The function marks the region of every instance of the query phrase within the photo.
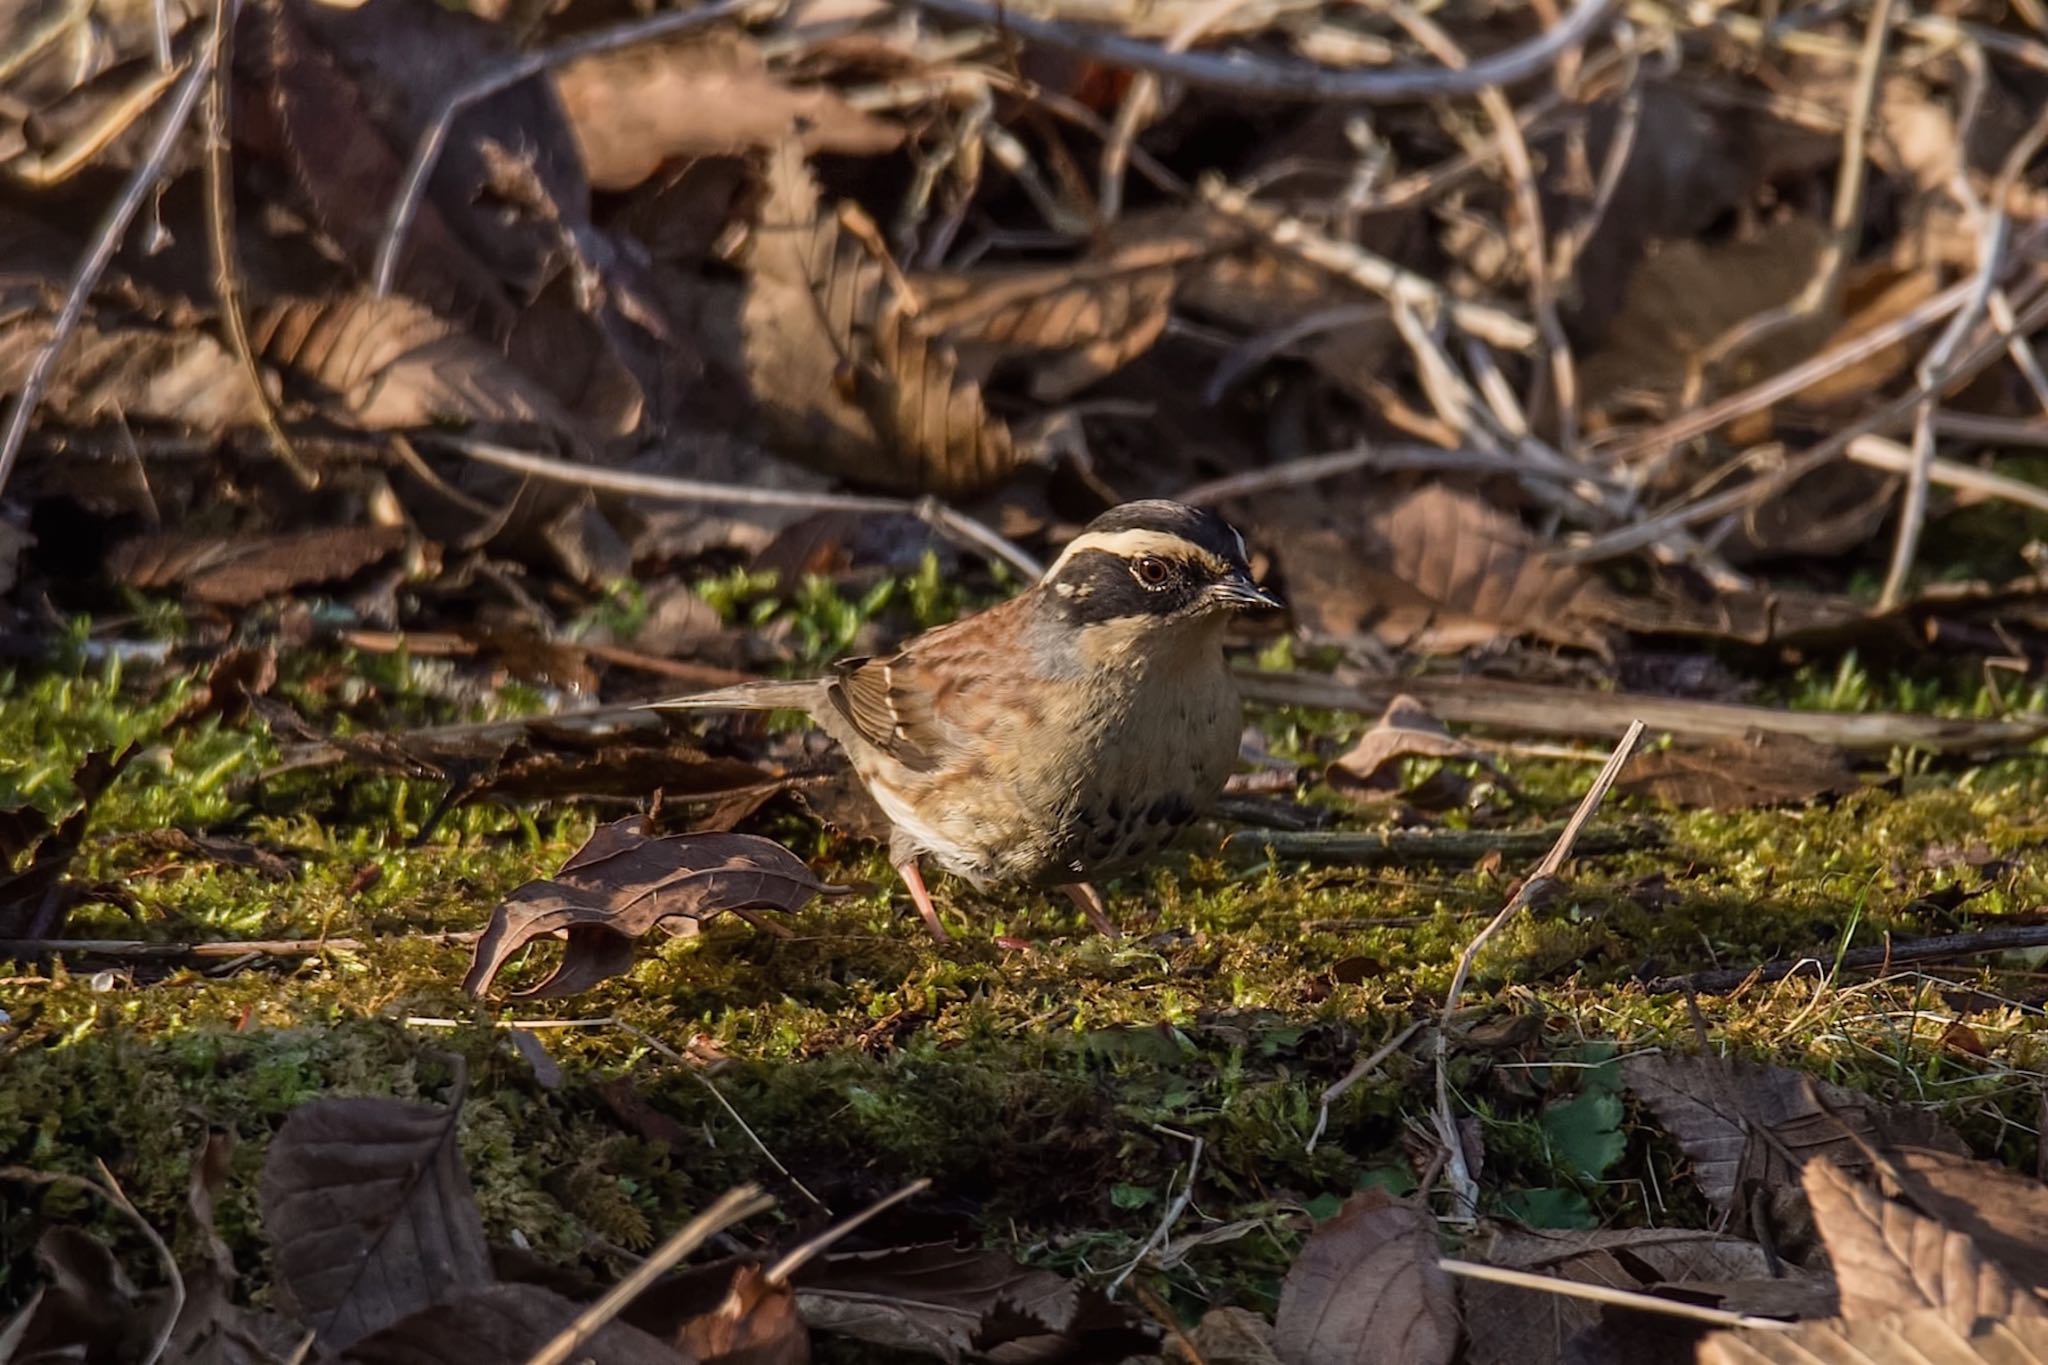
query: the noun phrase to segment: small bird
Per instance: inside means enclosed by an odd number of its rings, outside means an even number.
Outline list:
[[[922,856],[971,883],[1061,887],[1101,933],[1118,934],[1090,881],[1140,866],[1216,800],[1234,764],[1242,723],[1241,701],[1220,647],[1226,622],[1239,611],[1282,604],[1252,579],[1243,537],[1211,512],[1165,500],[1118,505],[1089,524],[1030,589],[1005,603],[913,638],[892,656],[840,660],[825,677],[793,682],[755,682],[648,704],[659,709],[804,710],[845,749],[859,778],[891,822],[890,857],[934,939],[949,942],[919,870]]]

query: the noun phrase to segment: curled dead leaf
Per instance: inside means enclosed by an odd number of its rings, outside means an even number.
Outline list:
[[[786,143],[769,156],[765,177],[765,194],[746,261],[749,281],[742,311],[746,373],[766,429],[791,457],[853,482],[884,489],[956,495],[985,489],[1004,477],[1019,460],[1007,426],[986,409],[979,385],[961,376],[958,358],[949,346],[924,334],[884,263],[820,209],[819,192],[798,145]]]
[[[638,815],[600,826],[552,879],[524,884],[499,904],[478,944],[463,989],[480,997],[515,953],[538,939],[564,934],[567,940],[560,963],[546,979],[518,996],[557,997],[585,990],[631,966],[633,942],[659,925],[672,933],[694,933],[702,922],[728,911],[743,913],[759,907],[793,913],[816,895],[840,890],[817,880],[796,856],[768,839],[738,834],[705,834],[649,838]]]
[[[1356,795],[1391,796],[1396,792],[1398,773],[1388,774],[1385,770],[1406,758],[1433,758],[1480,763],[1492,768],[1492,761],[1485,752],[1449,733],[1442,723],[1417,700],[1404,694],[1391,699],[1378,721],[1354,745],[1325,769],[1325,779],[1335,789]]]

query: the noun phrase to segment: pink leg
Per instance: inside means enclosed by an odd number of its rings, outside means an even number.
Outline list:
[[[1083,912],[1092,926],[1102,935],[1113,939],[1122,937],[1120,929],[1109,917],[1106,907],[1099,893],[1088,883],[1065,884],[1062,889],[1073,903]]]
[[[940,920],[921,875],[917,860],[913,857],[894,866],[909,891],[917,908],[933,938],[940,944],[949,944],[952,940]]]

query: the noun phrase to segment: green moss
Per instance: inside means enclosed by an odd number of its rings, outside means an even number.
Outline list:
[[[480,927],[505,891],[557,866],[598,816],[577,808],[465,809],[411,847],[438,788],[333,772],[256,788],[244,780],[276,756],[260,725],[163,730],[197,680],[79,670],[6,680],[0,710],[0,793],[57,810],[80,754],[131,740],[161,751],[119,779],[95,819],[80,875],[120,882],[132,903],[81,907],[73,934],[164,941],[328,937],[361,945],[239,967],[35,976],[0,964],[17,1039],[0,1058],[0,1160],[85,1173],[101,1158],[158,1226],[177,1222],[191,1154],[210,1125],[241,1136],[221,1224],[258,1296],[268,1280],[253,1191],[265,1144],[293,1106],[317,1094],[356,1093],[445,1098],[466,1074],[462,1145],[491,1234],[608,1272],[736,1181],[765,1180],[797,1217],[805,1207],[754,1141],[841,1212],[918,1175],[990,1242],[1075,1272],[1113,1272],[1149,1237],[1201,1138],[1196,1200],[1176,1234],[1214,1234],[1154,1281],[1184,1309],[1219,1300],[1268,1306],[1308,1217],[1359,1188],[1413,1182],[1434,1085],[1428,1058],[1404,1051],[1337,1099],[1312,1151],[1320,1097],[1358,1055],[1439,1008],[1460,952],[1524,869],[1255,869],[1185,855],[1113,890],[1114,913],[1151,928],[1116,944],[1091,937],[1059,898],[938,888],[963,940],[935,949],[909,914],[880,854],[795,823],[774,826],[827,877],[877,889],[812,905],[780,940],[722,920],[697,939],[645,943],[630,973],[572,1001],[476,1005],[458,992],[467,954],[432,935]],[[1475,1025],[1521,1015],[1530,1027],[1458,1044],[1449,1079],[1484,1140],[1487,1207],[1563,1221],[1699,1223],[1704,1217],[1671,1145],[1587,1079],[1588,1043],[1691,1049],[1697,1035],[1682,996],[1646,994],[1639,976],[1738,965],[1992,923],[2048,902],[2046,775],[2030,764],[1913,777],[1812,810],[1681,814],[1618,802],[1609,813],[1657,819],[1665,847],[1577,864],[1564,892],[1509,924],[1480,956],[1465,996]],[[2048,1052],[2036,1015],[1995,1004],[1970,1016],[1986,1057],[1943,1043],[1957,1010],[1945,984],[1903,975],[1887,983],[1791,981],[1699,1001],[1713,1046],[1806,1069],[1886,1098],[1935,1105],[1987,1153],[2033,1160],[2034,1082]],[[327,724],[373,725],[407,713],[440,720],[509,703],[447,700],[408,661],[387,659],[345,691],[320,680],[353,662],[296,658],[285,671]],[[40,1217],[86,1220],[129,1249],[134,1235],[70,1195],[9,1195],[0,1223],[0,1303],[20,1298]],[[220,825],[293,859],[292,879],[161,851],[149,830]],[[1586,780],[1583,765],[1517,761],[1511,819],[1532,826],[1554,819]],[[1355,735],[1360,719],[1291,712],[1264,716],[1278,750],[1310,759]],[[567,1079],[547,1091],[491,1018],[617,1020],[540,1034]],[[667,1144],[621,1126],[597,1087],[623,1079],[672,1123]],[[1972,848],[2008,862],[1984,884],[1951,854]],[[1989,992],[2017,992],[1989,963],[1959,978]],[[889,609],[944,610],[911,587]],[[543,969],[515,963],[508,988]]]

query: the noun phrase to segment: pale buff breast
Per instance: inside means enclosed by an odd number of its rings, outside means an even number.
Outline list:
[[[941,774],[915,775],[872,753],[861,761],[864,777],[907,844],[974,883],[1059,884],[1115,875],[1144,864],[1212,804],[1234,764],[1242,709],[1215,632],[1201,631],[1167,654],[1138,658],[1131,649],[1138,637],[1111,627],[1093,633],[1080,678],[1048,679],[1027,691],[1016,710],[989,730],[986,743]]]

